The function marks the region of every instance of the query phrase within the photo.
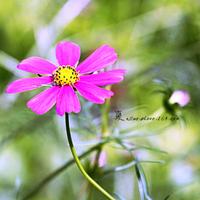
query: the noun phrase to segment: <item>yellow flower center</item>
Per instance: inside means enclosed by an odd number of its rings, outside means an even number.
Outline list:
[[[61,86],[65,85],[69,85],[73,84],[79,80],[79,74],[75,69],[74,67],[70,66],[59,66],[55,71],[53,74],[54,84],[57,85]]]

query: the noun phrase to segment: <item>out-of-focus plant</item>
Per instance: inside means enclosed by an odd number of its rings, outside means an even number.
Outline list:
[[[36,91],[20,95],[8,95],[4,92],[7,84],[16,79],[29,76],[29,74],[20,72],[15,69],[21,59],[34,55],[42,56],[55,62],[53,48],[59,40],[71,40],[80,44],[83,54],[81,61],[102,43],[107,43],[114,47],[120,56],[119,61],[112,68],[118,68],[125,67],[128,72],[124,82],[111,88],[117,94],[103,105],[97,106],[80,98],[83,110],[78,115],[70,114],[71,129],[78,154],[88,174],[97,182],[117,199],[164,199],[199,200],[199,160],[199,128],[200,88],[199,53],[200,46],[199,39],[200,27],[199,23],[200,13],[199,1],[179,0],[172,1],[158,0],[149,1],[89,0],[58,0],[54,1],[46,0],[39,1],[17,0],[7,0],[0,3],[0,126],[0,199],[45,199],[50,200],[61,199],[92,199],[101,200],[105,198],[89,184],[80,177],[73,166],[74,162],[66,148],[66,141],[64,137],[65,124],[62,118],[54,115],[51,111],[44,116],[36,116],[23,107],[25,103]],[[187,106],[181,107],[189,99],[184,90],[189,94],[190,101]]]

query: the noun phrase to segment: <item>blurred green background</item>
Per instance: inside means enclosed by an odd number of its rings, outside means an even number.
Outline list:
[[[176,200],[200,200],[200,140],[199,125],[200,103],[200,0],[74,0],[31,0],[0,0],[0,144],[0,200],[6,200],[21,199],[45,177],[62,165],[71,158],[65,135],[64,119],[55,115],[54,109],[44,116],[37,116],[26,108],[26,101],[42,90],[33,91],[17,95],[7,95],[4,91],[8,82],[31,75],[16,69],[18,62],[28,56],[35,55],[55,60],[54,49],[56,42],[63,40],[71,40],[79,44],[82,50],[82,60],[103,43],[109,44],[115,48],[119,56],[116,66],[124,68],[128,70],[124,83],[112,87],[116,94],[110,105],[110,112],[107,112],[107,105],[97,106],[82,100],[82,112],[78,115],[71,115],[71,123],[74,141],[78,152],[83,152],[99,141],[104,124],[107,128],[110,137],[119,136],[121,144],[114,141],[105,145],[103,151],[107,159],[105,165],[94,170],[94,152],[82,161],[89,173],[105,188],[111,193],[115,193],[128,200],[137,200],[142,199],[134,166],[119,172],[112,171],[106,175],[105,171],[131,162],[133,155],[147,163],[140,163],[146,176],[146,180],[151,198],[157,200],[171,199]],[[80,174],[76,166],[71,166],[54,178],[44,187],[30,198],[37,200],[101,200],[106,199],[91,187]],[[167,121],[162,122],[142,123],[132,121],[119,122],[114,119],[116,110],[121,110],[129,115],[148,115],[164,109],[163,104],[166,94],[157,92],[172,90],[181,89],[187,90],[191,96],[191,101],[188,106],[177,111],[183,117],[174,124]],[[133,147],[132,155],[127,151],[124,145]],[[147,162],[162,160],[165,164],[151,163]]]

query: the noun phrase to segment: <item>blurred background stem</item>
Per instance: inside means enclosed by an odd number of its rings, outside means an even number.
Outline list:
[[[101,133],[102,133],[101,137],[104,137],[109,136],[109,121],[110,105],[110,99],[106,99],[105,103],[102,108],[102,128]],[[105,87],[105,89],[110,90],[111,90],[111,85],[109,85]]]
[[[34,196],[45,186],[60,174],[69,167],[75,163],[75,160],[73,159],[70,160],[65,163],[65,164],[58,168],[54,171],[48,175],[44,178],[29,191],[28,192],[22,199],[22,200],[26,200],[29,199]],[[110,141],[109,140],[105,140],[93,146],[89,149],[80,155],[79,158],[82,159],[84,158],[91,153],[99,149],[99,145],[100,147]]]
[[[109,136],[109,121],[110,105],[110,99],[106,99],[105,102],[106,103],[102,105],[102,109],[101,112],[102,116],[101,131],[101,136],[100,134],[101,139],[105,138]],[[91,172],[91,176],[93,176],[98,168],[99,166],[99,160],[102,152],[103,146],[99,146],[99,147],[96,153],[94,160],[93,166]],[[88,200],[90,200],[92,197],[92,189],[89,184],[88,187]],[[111,85],[109,85],[104,88],[111,91]]]

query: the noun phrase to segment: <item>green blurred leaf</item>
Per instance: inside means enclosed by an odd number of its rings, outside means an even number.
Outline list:
[[[142,167],[138,162],[135,166],[136,173],[138,181],[138,185],[140,194],[141,200],[152,200],[152,199],[149,194],[147,180]]]

